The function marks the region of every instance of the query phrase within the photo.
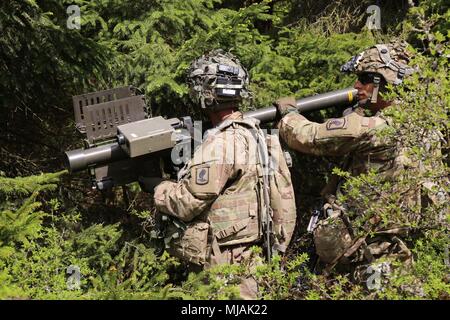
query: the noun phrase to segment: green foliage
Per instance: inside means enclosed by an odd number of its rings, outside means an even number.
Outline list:
[[[5,258],[13,254],[15,245],[27,244],[38,237],[42,227],[41,225],[42,221],[45,216],[44,212],[38,210],[41,206],[40,202],[35,200],[40,192],[46,190],[54,190],[59,176],[65,172],[43,175],[12,179],[10,178],[0,177],[0,198],[3,202],[0,202],[1,217],[0,224],[0,258]],[[30,195],[25,201],[11,201],[11,199],[22,195]]]
[[[7,198],[15,196],[25,195],[36,192],[47,190],[54,190],[56,187],[56,183],[61,175],[67,173],[67,171],[63,171],[58,173],[52,174],[43,174],[36,176],[12,178],[0,177],[0,195],[2,199],[6,197]]]
[[[294,294],[297,287],[302,280],[303,279],[311,275],[305,265],[309,258],[306,253],[302,253],[291,260],[282,262],[282,256],[275,256],[269,264],[263,264],[262,266],[258,266],[256,272],[256,276],[259,286],[259,293],[263,299],[274,300],[288,299]]]
[[[261,24],[281,24],[283,16],[278,13],[270,13],[270,0],[236,9],[220,8],[221,1],[158,1],[147,7],[143,2],[138,5],[129,5],[127,1],[104,1],[100,2],[91,2],[81,7],[82,12],[98,12],[98,16],[106,23],[107,29],[98,27],[94,29],[97,33],[96,37],[100,43],[109,47],[115,54],[115,62],[112,67],[116,76],[112,84],[132,83],[145,91],[154,111],[166,115],[183,114],[187,111],[174,109],[174,106],[190,104],[187,94],[187,87],[184,82],[186,69],[192,60],[207,51],[216,48],[223,48],[236,54],[250,71],[255,98],[254,107],[262,107],[271,103],[280,96],[293,94],[301,96],[332,90],[350,84],[350,79],[340,84],[339,66],[357,51],[375,42],[371,34],[333,34],[328,37],[320,31],[320,28],[310,29],[300,26],[293,28],[283,27],[275,37],[265,34],[257,27]],[[122,15],[118,17],[113,14],[122,10]],[[117,8],[111,11],[111,7]]]
[[[132,243],[123,240],[120,224],[107,225],[93,224],[85,228],[81,224],[81,216],[75,212],[64,212],[64,205],[54,198],[45,203],[38,199],[44,191],[48,193],[55,188],[59,178],[64,172],[49,174],[12,179],[3,177],[0,186],[1,201],[2,210],[0,216],[0,277],[2,281],[0,288],[0,298],[75,299],[159,299],[170,298],[167,270],[177,266],[178,262],[167,256],[157,258],[152,250],[141,243]],[[76,266],[80,272],[79,289],[72,290],[69,285],[69,266]],[[10,202],[11,196],[15,196],[18,204]]]
[[[203,271],[199,273],[190,273],[187,279],[183,284],[180,291],[179,297],[183,299],[216,300],[240,299],[239,289],[238,287],[241,280],[246,274],[246,268],[238,265],[220,265],[206,271]]]
[[[272,261],[269,263],[262,262],[260,256],[262,252],[260,247],[253,247],[251,256],[243,261],[238,265],[220,265],[199,273],[190,273],[188,278],[182,285],[180,289],[180,298],[187,299],[213,299],[217,300],[230,299],[241,299],[239,285],[247,279],[254,279],[258,284],[258,299],[266,299],[273,300],[290,298],[297,288],[299,280],[301,276],[305,277],[310,274],[305,265],[308,258],[307,254],[301,254],[290,261],[286,261],[279,255],[273,257]]]
[[[24,175],[37,174],[42,171],[53,172],[55,167],[60,167],[60,158],[54,155],[61,154],[67,139],[68,114],[72,115],[70,104],[70,96],[88,89],[105,87],[111,56],[110,51],[99,43],[75,30],[69,30],[66,26],[67,17],[66,4],[70,1],[30,1],[14,0],[0,3],[0,28],[2,35],[0,39],[0,106],[2,113],[0,132],[5,142],[0,149],[0,169],[10,177]]]

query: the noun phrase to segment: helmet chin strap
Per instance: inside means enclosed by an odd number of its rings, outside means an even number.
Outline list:
[[[370,107],[371,104],[376,104],[378,100],[379,90],[380,89],[381,77],[379,76],[374,76],[373,80],[373,84],[374,84],[372,92],[368,98],[363,100],[359,100],[358,105],[361,107],[366,108]]]
[[[381,79],[380,76],[376,75],[378,76],[374,76],[373,81],[374,86],[373,89],[372,94],[370,98],[370,102],[374,104],[377,103],[378,97],[378,95],[380,84]]]

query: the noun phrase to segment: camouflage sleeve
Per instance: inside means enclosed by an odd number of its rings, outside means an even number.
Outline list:
[[[222,191],[227,182],[233,174],[234,169],[233,152],[234,148],[228,147],[235,137],[221,133],[208,139],[197,149],[188,165],[188,170],[185,176],[178,182],[165,181],[156,187],[154,197],[156,206],[160,211],[178,218],[184,221],[190,221],[206,210]]]
[[[321,124],[309,121],[303,116],[292,111],[279,122],[278,126],[281,138],[286,142],[289,147],[300,152],[310,154],[319,155],[342,156],[350,152],[361,150],[361,151],[381,142],[373,133],[377,130],[383,128],[387,125],[385,120],[379,117],[365,117],[361,116],[356,113],[352,113],[344,117],[331,119]]]

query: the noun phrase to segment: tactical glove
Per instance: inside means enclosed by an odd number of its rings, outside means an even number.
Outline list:
[[[147,177],[139,176],[138,181],[142,191],[149,193],[153,193],[154,192],[154,188],[158,185],[164,180],[163,178],[155,177]]]
[[[280,118],[293,111],[297,111],[295,98],[291,96],[292,97],[284,97],[279,99],[275,101],[274,106],[277,108],[277,112],[280,117]]]

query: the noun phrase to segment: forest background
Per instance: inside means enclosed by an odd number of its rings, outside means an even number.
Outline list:
[[[301,97],[351,86],[356,78],[340,74],[339,67],[353,55],[373,44],[397,38],[407,40],[416,54],[414,62],[421,72],[406,83],[409,89],[393,91],[393,96],[407,102],[395,115],[401,121],[439,130],[442,134],[443,154],[429,161],[440,161],[429,174],[438,182],[448,176],[449,100],[448,70],[450,27],[449,2],[444,0],[405,1],[321,0],[228,1],[216,0],[71,0],[10,0],[0,4],[0,224],[0,299],[228,299],[238,297],[237,283],[250,272],[246,265],[218,267],[207,272],[189,274],[180,262],[166,254],[156,256],[150,236],[154,215],[150,195],[141,192],[137,184],[129,185],[127,198],[120,188],[107,197],[91,188],[87,172],[69,176],[63,166],[64,151],[82,147],[81,139],[75,130],[71,99],[73,95],[125,85],[134,85],[143,91],[153,115],[182,116],[189,114],[196,120],[202,116],[188,98],[185,73],[190,61],[211,49],[222,48],[237,55],[250,72],[254,108],[267,106],[280,97],[290,95]],[[408,240],[417,262],[410,268],[399,267],[372,290],[365,285],[352,283],[350,275],[335,273],[326,276],[310,272],[314,257],[306,227],[311,210],[320,198],[320,190],[338,161],[296,154],[292,170],[298,207],[297,230],[288,255],[260,267],[255,275],[260,285],[262,299],[450,299],[448,225],[435,224],[436,211],[427,212],[417,226],[420,235]],[[355,188],[388,188],[369,175],[348,182]],[[367,22],[370,16],[366,9],[373,4],[379,7],[380,28],[368,28]],[[73,11],[67,11],[70,5],[79,6],[81,18],[80,29],[67,27]],[[320,121],[340,112],[332,109],[306,115],[311,119]],[[381,210],[390,218],[398,198],[389,198]],[[367,193],[355,193],[355,200],[371,209],[371,202]],[[421,157],[428,157],[417,142],[414,152]]]

